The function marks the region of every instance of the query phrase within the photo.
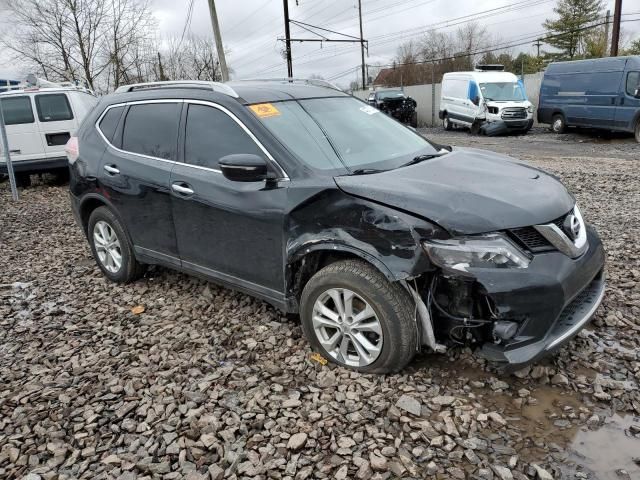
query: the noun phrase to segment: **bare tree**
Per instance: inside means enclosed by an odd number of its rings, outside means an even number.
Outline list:
[[[109,84],[116,88],[123,84],[147,80],[150,73],[149,65],[154,63],[155,52],[149,47],[153,44],[152,35],[155,30],[156,25],[150,12],[147,0],[134,1],[130,0],[111,0],[109,7],[108,18],[109,41],[106,47],[106,55],[109,61]]]
[[[3,36],[0,43],[10,51],[18,64],[32,69],[49,80],[65,80],[85,83],[91,88],[99,90],[109,90],[110,85],[119,85],[131,75],[130,69],[139,67],[142,52],[141,47],[152,33],[155,27],[151,20],[146,0],[14,0],[7,2],[8,20],[14,27],[13,34]]]
[[[187,79],[215,81],[221,81],[222,77],[217,55],[214,44],[209,38],[194,36],[190,36],[182,39],[170,39],[162,63],[164,73],[167,78],[172,80]]]

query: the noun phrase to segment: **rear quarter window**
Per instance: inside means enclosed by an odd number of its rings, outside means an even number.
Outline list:
[[[121,117],[124,110],[124,106],[109,108],[100,121],[98,127],[108,142],[113,143],[113,138]]]
[[[41,122],[62,121],[72,120],[74,118],[72,110],[66,94],[44,94],[35,96],[36,106],[38,113],[38,117]]]
[[[34,117],[30,98],[27,96],[17,96],[15,97],[9,97],[0,99],[5,125],[12,125],[34,123]]]

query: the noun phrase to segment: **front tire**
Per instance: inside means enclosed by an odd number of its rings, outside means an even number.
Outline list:
[[[135,258],[132,245],[121,223],[114,213],[106,207],[99,207],[92,212],[88,224],[88,237],[91,249],[96,262],[104,275],[112,281],[119,283],[129,283],[144,275],[144,268]]]
[[[305,286],[301,299],[301,318],[303,330],[313,349],[338,365],[364,372],[379,373],[389,373],[399,371],[410,362],[418,348],[418,334],[414,303],[408,292],[397,283],[390,283],[382,273],[366,262],[355,260],[347,260],[334,263],[317,272]]]
[[[635,138],[638,143],[640,143],[640,121],[639,119],[636,123],[635,130]]]
[[[416,113],[415,111],[411,114],[409,123],[411,127],[416,128],[417,128],[418,124],[417,117],[417,111]]]
[[[443,128],[447,131],[451,131],[453,127],[451,122],[447,114],[446,113],[443,117]]]

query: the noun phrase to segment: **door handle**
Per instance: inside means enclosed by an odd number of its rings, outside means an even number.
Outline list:
[[[625,98],[623,97],[621,97],[620,101],[620,105],[624,105],[624,102]]]
[[[117,168],[113,165],[104,165],[104,170],[111,175],[116,175],[120,173],[119,169]]]
[[[180,194],[185,195],[190,195],[194,194],[194,190],[190,188],[185,184],[173,183],[172,186],[172,190]]]

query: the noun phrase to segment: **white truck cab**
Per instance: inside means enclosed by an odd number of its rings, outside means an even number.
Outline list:
[[[454,72],[444,74],[442,83],[439,115],[445,129],[449,130],[456,126],[469,127],[472,131],[477,131],[485,126],[499,122],[504,125],[505,130],[526,132],[533,126],[533,105],[528,101],[524,87],[515,74],[498,70],[502,66],[489,66],[492,68],[483,67],[471,72]]]
[[[73,86],[33,86],[25,85],[12,88],[0,94],[0,105],[4,118],[13,168],[19,184],[29,185],[30,174],[56,171],[64,172],[69,168],[64,148],[71,135],[76,131],[82,120],[98,101],[95,96],[89,89]],[[4,154],[0,143],[0,174],[7,174],[7,168]],[[56,85],[49,82],[41,82],[47,85]]]

